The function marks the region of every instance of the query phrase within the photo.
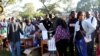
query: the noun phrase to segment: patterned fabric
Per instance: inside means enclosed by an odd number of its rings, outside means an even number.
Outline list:
[[[54,36],[55,38],[56,43],[57,42],[61,40],[62,39],[69,39],[70,35],[69,30],[67,29],[62,28],[62,26],[59,26],[56,28],[56,32]]]

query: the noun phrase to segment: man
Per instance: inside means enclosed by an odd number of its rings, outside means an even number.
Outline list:
[[[53,31],[52,33],[54,36],[56,29],[56,22],[58,18],[57,16],[53,14],[49,14],[49,17],[52,25],[50,26],[52,26],[51,29]]]
[[[43,24],[47,31],[49,31],[51,29],[52,25],[51,21],[50,20],[48,13],[47,16],[46,14],[44,20],[43,20],[39,23],[43,23]]]
[[[21,56],[21,50],[20,45],[21,47],[20,40],[20,33],[24,34],[23,33],[21,29],[20,24],[17,22],[14,21],[16,20],[12,17],[10,20],[10,21],[7,28],[8,31],[7,32],[8,41],[10,42],[11,48],[11,52],[12,56],[17,56],[15,55],[16,53],[17,55],[18,56]],[[17,51],[18,52],[15,52],[15,48]]]
[[[4,17],[2,24],[3,29],[2,34],[4,37],[7,37],[7,24],[8,26],[6,19]],[[3,40],[3,44],[4,42],[3,47],[7,48],[7,42],[6,44],[7,38],[6,38],[4,39]]]
[[[4,18],[2,23],[3,29],[3,33],[7,33],[7,23],[5,18]],[[5,37],[6,37],[6,36],[5,35]]]
[[[74,42],[73,44],[74,32],[75,25],[77,21],[75,14],[76,16],[76,12],[74,11],[73,10],[69,16],[70,17],[68,23],[69,30],[71,35],[70,40],[69,47],[70,45],[69,49],[70,47],[70,56],[74,56]]]
[[[87,41],[87,46],[88,56],[94,56],[94,34],[96,33],[94,33],[96,29],[97,25],[97,21],[95,17],[93,17],[91,12],[86,12],[86,21],[88,22],[89,26],[92,26],[90,27],[94,30],[90,30],[88,27],[88,31],[87,29],[88,33],[86,33],[86,36],[90,37],[92,40],[88,42]]]

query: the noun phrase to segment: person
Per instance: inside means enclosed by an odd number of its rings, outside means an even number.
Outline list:
[[[75,44],[77,53],[76,56],[87,56],[87,48],[84,38],[85,35],[84,30],[85,16],[84,18],[85,13],[81,11],[79,11],[77,15],[77,18],[78,20],[75,25],[74,39]]]
[[[0,20],[0,34],[2,34],[2,30],[3,28],[2,24],[2,20]]]
[[[97,27],[97,31],[96,44],[97,44],[96,53],[97,56],[100,56],[100,12],[97,19],[98,24]]]
[[[75,25],[77,21],[77,20],[75,16],[75,11],[72,11],[70,15],[69,14],[70,17],[68,23],[69,30],[71,35],[70,40],[69,46],[70,50],[70,56],[74,56],[74,42],[73,44],[74,32]]]
[[[40,22],[41,24],[42,22],[45,28],[48,33],[47,32],[48,36],[48,39],[51,39],[49,38],[53,35],[51,35],[52,33],[51,29],[52,31],[52,24],[50,20],[49,14],[47,14],[46,16],[45,14],[45,19]]]
[[[2,23],[3,29],[3,34],[6,38],[7,36],[6,37],[7,34],[7,23],[5,18],[4,18]]]
[[[17,56],[21,56],[21,48],[20,47],[21,47],[21,43],[20,43],[20,32],[21,34],[24,34],[23,31],[21,30],[20,25],[18,22],[15,22],[15,20],[14,17],[11,18],[7,28],[8,31],[7,31],[7,37],[11,47],[11,54],[12,54],[12,56],[16,56],[15,54],[17,54]],[[17,50],[15,51],[15,50]],[[17,51],[17,52],[16,52]]]
[[[97,20],[93,15],[92,17],[92,12],[86,12],[86,20],[94,29],[94,31],[90,34],[92,41],[88,42],[87,45],[88,56],[94,56],[94,38],[95,34],[94,36],[97,25]]]
[[[52,28],[51,26],[52,30],[51,28],[52,32],[53,30],[52,35],[56,34],[55,33],[56,29],[56,22],[58,17],[57,16],[53,14],[49,14],[49,16],[52,26],[51,24]]]
[[[2,26],[3,24],[3,27],[7,27],[7,22],[5,18],[3,20]]]
[[[43,24],[47,31],[48,31],[52,28],[52,24],[50,20],[48,13],[47,16],[46,14],[44,20],[43,20],[39,23],[43,23]]]
[[[7,49],[8,42],[7,44],[7,37],[6,39],[7,35],[7,24],[8,26],[6,19],[4,17],[2,25],[3,29],[3,34],[2,34],[5,38],[3,40],[3,47],[5,47]]]
[[[26,25],[24,31],[26,33],[27,37],[34,38],[35,28],[35,26],[31,24],[31,20],[26,20]]]
[[[66,47],[67,48],[70,37],[70,34],[67,26],[65,21],[63,19],[59,18],[56,23],[57,24],[56,27],[56,31],[54,36],[56,44],[56,47],[59,54],[59,56],[68,56],[67,53]]]

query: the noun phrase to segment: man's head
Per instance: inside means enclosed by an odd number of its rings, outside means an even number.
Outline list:
[[[44,17],[45,20],[49,20],[49,15],[47,13]]]
[[[54,19],[55,15],[53,14],[49,14],[49,17],[51,20]]]
[[[76,18],[76,12],[75,11],[71,11],[71,14],[70,15],[73,19]]]
[[[4,22],[7,20],[4,18],[3,21]]]
[[[94,12],[96,18],[99,18],[99,12],[97,11]]]
[[[14,22],[15,20],[13,16],[11,19],[10,17],[10,22]]]
[[[91,12],[89,11],[87,11],[86,14],[86,18],[89,18],[91,16]]]

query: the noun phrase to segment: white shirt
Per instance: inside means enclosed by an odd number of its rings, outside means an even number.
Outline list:
[[[32,25],[27,26],[27,24],[24,31],[25,31],[25,33],[29,35],[31,31],[35,31],[35,26],[31,24]]]
[[[91,28],[92,26],[95,30],[97,26],[97,19],[96,18],[91,16],[92,17],[87,18],[86,20],[89,25],[91,25]],[[92,19],[93,17],[93,21]]]
[[[87,20],[83,20],[82,22],[82,26],[84,30],[86,33],[86,37],[84,37],[86,42],[90,42],[91,40],[91,33],[95,30],[94,27],[93,28],[91,24],[90,26],[90,22],[89,24]],[[75,25],[75,27],[74,38],[75,40],[76,32],[77,31],[81,30],[80,29],[79,21],[77,21]]]
[[[80,29],[79,21],[77,21],[75,25],[75,29],[74,36],[74,39],[76,35],[76,31],[79,31]],[[84,29],[86,28],[85,22],[86,24],[86,20],[83,20],[82,23],[83,30]]]

